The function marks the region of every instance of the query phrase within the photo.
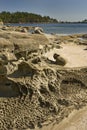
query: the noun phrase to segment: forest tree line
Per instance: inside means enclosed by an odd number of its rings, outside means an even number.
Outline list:
[[[36,14],[25,12],[12,12],[14,13],[4,11],[0,13],[0,21],[3,21],[3,23],[46,23],[44,22],[49,23],[56,23],[59,22],[55,19],[51,18],[48,16],[43,16]]]

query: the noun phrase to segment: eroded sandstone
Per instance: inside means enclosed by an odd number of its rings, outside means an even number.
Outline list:
[[[63,119],[68,116],[71,111],[75,109],[79,109],[82,107],[87,105],[87,67],[68,68],[57,64],[50,60],[45,57],[44,56],[44,52],[45,53],[56,47],[57,44],[61,46],[56,39],[56,42],[52,44],[46,37],[43,33],[43,35],[33,34],[14,32],[5,32],[1,31],[0,34],[0,129],[3,130],[11,130],[18,129],[16,130],[29,129],[33,129],[37,127],[41,127],[55,121],[58,123]],[[64,37],[64,38],[65,43],[68,39]],[[74,37],[77,38],[75,36],[69,37],[70,38]],[[60,38],[61,42],[64,40]]]

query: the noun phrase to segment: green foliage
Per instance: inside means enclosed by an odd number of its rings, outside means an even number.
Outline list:
[[[86,19],[81,22],[86,23],[87,23],[87,19]]]
[[[43,23],[41,22],[45,23],[44,22],[49,23],[52,22],[50,23],[55,23],[59,22],[55,19],[48,17],[50,16],[46,16],[42,17],[41,15],[25,12],[16,12],[12,13],[3,11],[3,12],[0,13],[0,20],[1,18],[3,22],[6,23]]]
[[[0,17],[0,22],[2,22],[2,19]]]

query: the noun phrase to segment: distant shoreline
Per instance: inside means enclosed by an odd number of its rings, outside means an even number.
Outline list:
[[[87,24],[87,22],[59,22],[55,23],[54,21],[54,23],[50,22],[31,22],[33,23],[29,22],[24,22],[26,23],[4,23],[4,25],[13,24]]]
[[[5,26],[16,26],[21,27],[19,26],[26,27],[36,27],[37,26],[43,28],[44,32],[48,34],[61,34],[65,35],[78,34],[83,34],[87,33],[87,24],[77,23],[79,24],[75,23],[77,24],[74,24],[70,23],[72,24],[68,23],[70,24],[66,23],[19,23],[21,24],[17,23],[7,23],[9,24],[5,24]]]

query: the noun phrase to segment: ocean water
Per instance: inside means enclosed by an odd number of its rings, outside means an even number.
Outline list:
[[[9,25],[18,26],[37,26],[42,27],[45,33],[61,34],[72,34],[83,33],[87,33],[87,24],[79,23],[73,24],[71,23],[67,24],[69,23],[65,24],[61,23],[51,24],[30,24],[26,23],[28,24],[11,24]]]

